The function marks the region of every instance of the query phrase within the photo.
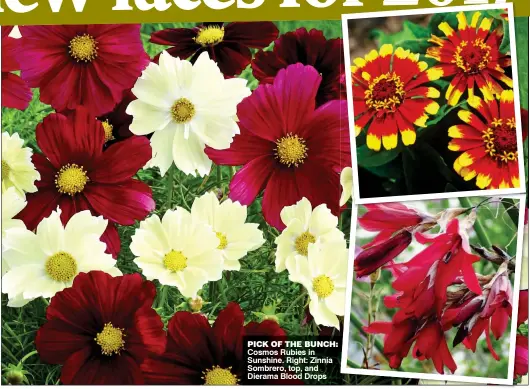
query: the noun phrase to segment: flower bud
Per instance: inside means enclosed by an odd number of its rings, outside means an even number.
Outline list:
[[[197,296],[194,298],[189,300],[189,303],[188,303],[190,307],[193,312],[200,312],[204,304],[204,303],[203,299],[199,296]]]

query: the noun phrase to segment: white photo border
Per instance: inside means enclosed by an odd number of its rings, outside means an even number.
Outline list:
[[[374,12],[342,15],[342,24],[344,55],[346,74],[346,86],[350,136],[352,166],[356,183],[353,192],[353,204],[366,204],[437,199],[482,196],[501,196],[526,193],[526,173],[523,154],[523,149],[521,111],[517,58],[514,13],[512,3],[475,6],[464,6],[394,11]],[[360,191],[356,140],[354,124],[354,116],[352,90],[352,82],[349,69],[351,65],[349,45],[348,20],[401,16],[406,16],[445,13],[453,13],[463,11],[476,11],[497,10],[499,9],[508,9],[510,44],[510,50],[512,62],[512,77],[513,81],[514,99],[517,134],[517,144],[519,155],[518,161],[519,165],[519,177],[520,187],[516,188],[483,190],[435,193],[412,195],[390,196],[379,197],[361,198]]]
[[[516,260],[516,267],[514,277],[514,282],[510,336],[510,345],[508,365],[508,375],[506,379],[500,378],[474,377],[455,375],[405,372],[390,370],[376,370],[360,368],[352,368],[347,365],[349,346],[351,325],[350,320],[352,293],[354,278],[354,261],[355,233],[357,229],[357,217],[359,205],[354,205],[352,209],[352,222],[350,232],[350,250],[348,264],[346,299],[341,359],[341,367],[340,372],[343,374],[356,374],[360,375],[392,377],[468,383],[505,385],[513,385],[518,313],[523,247],[525,221],[526,203],[526,195],[510,195],[502,197],[519,200],[519,213],[517,237]],[[471,196],[474,197],[492,197],[490,196]]]

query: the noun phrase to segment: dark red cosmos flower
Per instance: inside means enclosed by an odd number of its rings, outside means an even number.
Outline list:
[[[478,256],[468,253],[465,248],[468,244],[459,230],[459,220],[455,218],[449,222],[446,232],[431,237],[417,232],[415,237],[422,244],[432,243],[431,245],[420,252],[406,264],[407,270],[392,283],[393,288],[404,293],[412,293],[425,287],[424,296],[431,296],[431,301],[418,300],[416,304],[426,304],[430,307],[434,306],[439,316],[447,300],[447,287],[453,283],[457,278],[462,277],[469,289],[478,295],[483,294],[472,264],[479,260]]]
[[[61,218],[64,224],[76,213],[82,210],[90,210],[93,215],[101,215],[110,222],[102,238],[107,244],[107,251],[116,257],[120,249],[120,240],[114,223],[125,225],[132,225],[138,220],[143,220],[155,207],[150,186],[132,178],[152,156],[149,140],[144,137],[132,137],[110,146],[103,152],[105,135],[102,124],[86,110],[81,107],[70,116],[54,113],[49,115],[36,128],[37,143],[43,154],[33,154],[33,162],[42,179],[35,183],[39,191],[27,195],[28,204],[17,217],[23,221],[29,229],[34,230],[41,220],[50,215],[58,206],[62,209]]]
[[[251,322],[244,326],[245,319],[244,315],[238,304],[231,302],[219,314],[214,324],[210,326],[208,319],[202,314],[187,312],[178,312],[169,320],[167,335],[167,346],[164,354],[146,359],[141,367],[147,384],[153,385],[232,385],[258,383],[254,380],[248,381],[244,373],[246,360],[243,351],[243,337],[259,336],[261,341],[265,337],[285,337],[285,332],[274,320],[266,320],[260,323]],[[268,379],[261,384],[272,383]]]
[[[20,53],[21,76],[31,87],[40,88],[41,101],[52,106],[57,111],[74,110],[78,105],[83,105],[95,116],[110,112],[121,99],[124,91],[132,87],[149,62],[149,58],[145,52],[140,37],[140,24],[114,24],[112,25],[75,25],[29,26],[21,27],[22,39],[22,49]]]
[[[340,171],[351,164],[346,101],[335,100],[315,109],[315,97],[322,79],[313,67],[297,64],[280,71],[272,84],[261,85],[247,98],[238,105],[238,113],[240,134],[235,136],[230,148],[226,150],[205,149],[206,153],[216,165],[245,166],[235,174],[230,184],[230,199],[249,206],[263,189],[264,193],[262,205],[264,218],[270,225],[281,230],[285,228],[279,214],[283,208],[294,204],[304,197],[308,198],[314,208],[324,202],[335,216],[340,212],[339,200],[341,192]]]
[[[1,26],[1,43],[2,49],[1,62],[2,100],[2,106],[9,108],[14,108],[23,110],[27,108],[32,98],[32,91],[20,77],[12,72],[20,69],[16,53],[20,48],[20,40],[8,36],[14,28],[11,26]]]
[[[344,76],[344,68],[342,48],[343,44],[340,38],[327,40],[322,31],[314,29],[309,31],[305,28],[300,28],[295,31],[281,35],[274,43],[273,51],[259,51],[252,62],[253,75],[262,83],[272,83],[279,71],[290,65],[298,63],[313,66],[323,78],[316,97],[317,107],[331,100],[346,99],[346,91],[340,77]]]
[[[193,64],[202,52],[207,51],[211,59],[216,61],[222,73],[227,77],[232,77],[241,73],[250,63],[252,59],[252,54],[250,48],[261,49],[267,47],[278,35],[279,31],[273,22],[233,22],[225,25],[221,22],[205,23],[193,28],[172,28],[154,32],[151,37],[150,42],[163,45],[172,46],[166,50],[172,56],[186,59],[192,56],[191,60]]]
[[[354,263],[355,272],[358,278],[366,276],[392,261],[408,247],[412,241],[412,233],[419,228],[429,228],[436,222],[434,218],[428,215],[424,215],[415,210],[398,203],[365,205],[368,212],[358,219],[359,226],[365,230],[379,233],[372,241],[363,247],[363,251],[356,255]]]
[[[105,142],[108,146],[112,141],[125,139],[134,135],[129,129],[129,128],[134,118],[126,113],[126,109],[131,102],[137,99],[131,90],[126,90],[123,94],[123,98],[115,107],[112,111],[97,118],[102,122],[105,133]]]
[[[529,297],[528,293],[528,289],[526,290],[522,290],[519,292],[518,313],[517,324],[518,326],[527,321],[528,319]]]
[[[162,321],[156,311],[151,308],[157,290],[152,282],[143,280],[138,273],[114,278],[106,273],[98,271],[87,273],[81,273],[75,278],[72,286],[56,294],[51,300],[46,312],[47,322],[38,330],[35,341],[36,348],[42,361],[51,364],[62,364],[61,383],[69,385],[122,384],[143,384],[144,380],[140,368],[142,361],[150,354],[160,354],[164,352],[166,339]]]
[[[518,335],[516,337],[515,364],[514,367],[514,376],[519,377],[524,376],[528,374],[528,359],[529,355],[528,342],[528,336]]]

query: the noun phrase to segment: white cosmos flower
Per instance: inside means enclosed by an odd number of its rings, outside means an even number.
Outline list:
[[[340,180],[342,188],[342,194],[340,200],[340,206],[345,205],[352,196],[353,186],[353,170],[351,167],[347,167],[342,170],[340,177]]]
[[[128,106],[127,113],[134,117],[130,129],[135,135],[153,134],[151,141],[153,156],[149,166],[158,166],[163,176],[174,161],[178,169],[188,174],[208,175],[212,163],[204,151],[206,145],[219,150],[229,148],[234,136],[240,132],[235,119],[238,104],[251,93],[244,79],[240,78],[225,79],[215,62],[210,59],[207,52],[203,52],[193,65],[188,61],[173,57],[165,51],[159,56],[159,64],[151,63],[137,81],[132,91],[138,98]]]
[[[318,242],[309,246],[307,257],[298,255],[289,259],[286,264],[289,272],[289,280],[303,285],[307,291],[310,299],[309,308],[311,314],[318,325],[339,328],[339,321],[337,316],[344,316],[348,260],[348,251],[345,240],[341,242],[330,242],[326,243]]]
[[[275,241],[277,246],[275,263],[277,273],[286,269],[286,261],[291,258],[297,255],[307,256],[309,245],[319,240],[323,242],[336,241],[344,241],[344,234],[337,228],[338,222],[338,218],[332,214],[325,204],[321,204],[313,210],[310,201],[305,197],[294,205],[283,208],[280,215],[283,222],[287,227]]]
[[[255,250],[262,246],[265,241],[262,233],[259,229],[259,225],[252,223],[245,223],[247,216],[247,207],[242,205],[238,202],[232,202],[229,198],[221,204],[214,192],[209,192],[194,201],[191,211],[192,218],[196,221],[199,221],[209,225],[216,234],[220,241],[218,248],[221,250],[224,258],[224,270],[240,270],[241,266],[239,260],[248,254],[248,252]]]
[[[19,194],[17,190],[13,187],[11,187],[2,194],[2,227],[1,225],[2,233],[2,241],[5,237],[5,233],[8,229],[17,228],[25,228],[25,224],[20,220],[14,218],[18,213],[24,209],[27,203],[24,196]],[[2,258],[2,275],[8,271],[8,267],[7,262]],[[2,252],[4,247],[2,242]]]
[[[27,192],[36,192],[37,189],[34,183],[36,180],[40,180],[40,175],[31,161],[32,153],[31,149],[27,147],[23,147],[24,142],[17,133],[10,135],[6,131],[2,135],[2,160],[1,158],[2,167],[1,171],[2,177],[2,192],[14,186],[21,195]]]
[[[61,210],[56,210],[39,224],[35,233],[24,228],[15,228],[7,230],[4,242],[3,258],[9,266],[9,270],[2,278],[2,292],[8,294],[9,300],[8,306],[19,307],[38,297],[51,298],[58,292],[72,285],[73,280],[78,273],[100,270],[115,276],[123,274],[115,267],[116,262],[111,255],[105,253],[106,245],[99,240],[106,228],[108,222],[100,216],[96,217],[91,215],[90,211],[83,211],[73,215],[64,228],[60,218]]]
[[[209,281],[219,280],[222,276],[223,264],[223,252],[217,248],[222,243],[210,226],[204,223],[194,222],[190,213],[183,208],[177,207],[177,209],[167,211],[162,220],[155,214],[140,223],[140,228],[135,231],[130,248],[133,254],[137,257],[134,261],[142,270],[145,277],[150,280],[158,279],[161,284],[177,287],[184,296],[192,298],[196,296],[198,290]]]

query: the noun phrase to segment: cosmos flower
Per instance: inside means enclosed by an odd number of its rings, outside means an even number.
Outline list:
[[[435,115],[439,109],[438,103],[433,100],[439,97],[440,93],[436,88],[425,86],[427,82],[439,79],[442,73],[439,69],[428,69],[427,63],[419,60],[419,54],[415,54],[400,47],[396,49],[390,44],[384,44],[379,51],[373,50],[363,58],[356,58],[351,69],[356,136],[366,127],[366,144],[369,149],[380,152],[382,144],[386,151],[398,147],[398,133],[401,134],[402,143],[406,146],[414,144],[416,140],[416,127],[425,128],[430,115]]]
[[[36,192],[37,188],[35,185],[35,181],[41,178],[39,173],[32,162],[32,150],[28,147],[23,147],[24,141],[17,132],[12,135],[6,132],[2,132],[2,154],[1,158],[2,166],[1,174],[2,180],[2,193],[13,186],[21,196],[26,192]]]
[[[346,284],[348,261],[348,250],[346,246],[346,242],[342,240],[323,243],[319,241],[308,246],[308,256],[297,255],[286,261],[286,266],[289,273],[289,280],[302,284],[307,291],[309,298],[309,310],[314,319],[316,324],[340,329],[340,324],[337,316],[344,316],[344,310],[346,294]]]
[[[112,278],[109,274],[98,271],[87,273],[81,273],[75,279],[72,286],[55,295],[46,311],[46,322],[37,332],[35,343],[40,359],[45,363],[63,365],[61,371],[61,382],[66,385],[110,385],[143,384],[144,380],[140,366],[147,355],[161,354],[165,351],[166,338],[161,319],[155,310],[151,308],[157,290],[151,281],[143,281],[139,273]]]
[[[60,291],[71,286],[74,279],[79,273],[95,270],[102,270],[114,276],[121,275],[121,271],[115,267],[116,263],[110,254],[105,254],[106,246],[100,239],[107,226],[107,221],[101,217],[93,217],[88,210],[76,213],[64,227],[60,218],[60,211],[55,211],[38,225],[35,233],[24,228],[7,229],[4,241],[4,251],[1,258],[7,263],[9,270],[2,278],[2,292],[8,294],[9,299],[8,306],[19,307],[38,297],[50,298]]]
[[[171,28],[154,32],[149,42],[169,46],[166,51],[175,58],[186,59],[191,56],[190,62],[194,63],[202,52],[207,51],[211,59],[216,61],[222,73],[227,77],[232,77],[239,74],[250,64],[252,57],[250,48],[259,49],[267,47],[278,35],[278,30],[273,22],[234,22],[226,24],[215,22],[207,22],[193,28]]]
[[[457,16],[458,22],[458,31],[456,31],[446,22],[440,23],[439,28],[447,38],[443,38],[433,35],[429,41],[436,45],[427,49],[427,56],[440,62],[433,70],[441,73],[442,77],[452,77],[451,82],[446,92],[446,99],[450,105],[455,106],[459,101],[467,88],[469,99],[475,95],[475,87],[478,87],[486,100],[493,100],[495,95],[500,95],[504,89],[500,82],[513,89],[513,81],[505,74],[505,68],[511,67],[511,56],[500,53],[499,47],[503,39],[504,32],[501,24],[495,31],[490,31],[493,19],[485,17],[479,22],[482,16],[481,12],[474,12],[470,25],[467,20],[464,12],[459,12]]]
[[[31,88],[39,88],[41,101],[52,106],[58,112],[73,110],[83,104],[93,115],[98,116],[111,111],[121,100],[124,91],[131,88],[149,62],[149,58],[145,52],[141,41],[139,24],[113,24],[109,25],[65,25],[43,26],[21,26],[21,75]]]
[[[1,226],[2,234],[2,252],[4,249],[4,242],[6,231],[15,228],[26,228],[23,222],[15,217],[26,205],[25,196],[20,195],[14,187],[11,187],[2,193],[1,202],[1,218],[2,222]],[[2,275],[6,273],[9,269],[7,262],[2,255],[2,265],[1,267]]]
[[[186,174],[208,175],[212,163],[204,151],[206,145],[219,150],[228,148],[239,131],[235,118],[238,104],[251,93],[246,80],[237,78],[225,80],[216,63],[204,51],[194,64],[174,57],[164,51],[159,58],[159,64],[151,63],[138,80],[132,91],[139,98],[128,105],[126,113],[134,117],[130,129],[135,135],[145,135],[153,133],[151,140],[153,155],[149,166],[158,166],[163,176],[173,163]]]
[[[305,28],[300,28],[294,31],[283,34],[275,41],[272,51],[259,51],[252,62],[253,75],[262,83],[271,84],[280,70],[297,63],[313,66],[322,77],[322,81],[316,94],[317,106],[322,105],[329,101],[339,99],[346,99],[346,91],[340,77],[344,75],[343,51],[342,53],[343,43],[341,38],[327,40],[322,31],[314,29],[309,31]]]
[[[133,117],[127,114],[126,110],[129,104],[137,98],[130,90],[126,90],[123,94],[122,100],[116,105],[112,111],[98,117],[98,119],[102,122],[105,133],[105,142],[107,146],[117,141],[132,137],[133,135],[129,128],[133,120]]]
[[[284,332],[277,322],[270,320],[265,320],[260,323],[250,321],[246,326],[243,312],[237,303],[231,302],[219,314],[212,327],[205,316],[188,312],[176,312],[168,323],[167,340],[167,347],[165,353],[159,356],[153,356],[145,360],[141,367],[147,385],[247,385],[253,383],[280,383],[273,380],[256,381],[248,379],[245,373],[246,362],[243,351],[244,337],[260,336],[259,340],[275,339],[286,336]]]
[[[223,263],[223,253],[220,248],[223,243],[210,226],[204,223],[194,221],[191,214],[183,208],[177,207],[177,209],[167,211],[161,221],[157,214],[140,223],[140,228],[135,231],[130,248],[132,253],[136,256],[135,262],[142,270],[144,276],[149,280],[158,279],[162,285],[176,286],[185,297],[192,298],[196,296],[199,289],[209,281],[216,281],[222,277]]]
[[[474,111],[461,110],[458,115],[465,124],[456,125],[449,128],[449,135],[452,139],[448,146],[449,150],[463,153],[454,161],[454,170],[467,181],[476,179],[476,185],[481,189],[515,188],[520,187],[518,157],[518,149],[516,123],[514,103],[514,91],[506,90],[501,93],[500,100],[485,101],[476,96],[467,100]],[[481,115],[476,115],[476,111]]]
[[[322,79],[313,67],[296,64],[280,71],[272,84],[261,85],[247,98],[239,104],[238,113],[240,134],[236,135],[229,149],[220,151],[207,147],[206,152],[216,165],[243,166],[234,176],[230,184],[229,198],[244,205],[250,205],[260,193],[264,191],[262,206],[264,218],[270,225],[281,230],[286,228],[279,214],[283,208],[294,204],[305,196],[314,207],[324,203],[336,217],[339,213],[340,185],[338,173],[346,166],[351,166],[346,102],[335,100],[315,109],[315,97]]]
[[[516,342],[514,372],[514,377],[520,377],[524,376],[528,374],[528,359],[529,355],[528,342],[528,336],[525,336],[518,334],[516,336]]]
[[[339,242],[344,241],[344,233],[337,228],[338,224],[338,218],[332,214],[325,204],[318,205],[313,211],[312,205],[305,197],[294,205],[286,207],[282,210],[280,215],[283,223],[288,227],[276,238],[275,242],[277,246],[275,263],[276,265],[276,272],[280,272],[286,269],[286,262],[289,260],[295,260],[295,257],[302,256],[307,258],[309,246],[318,241],[325,243],[334,241]]]
[[[20,50],[20,42],[11,35],[15,31],[12,26],[1,26],[1,44],[2,48],[1,61],[1,74],[2,90],[1,94],[3,107],[14,108],[21,110],[25,110],[28,106],[32,98],[32,91],[22,79],[12,71],[20,70],[20,65],[17,59],[17,51]]]
[[[249,251],[253,251],[261,247],[265,241],[263,237],[263,233],[259,230],[259,224],[253,223],[246,223],[247,213],[247,207],[228,199],[220,203],[214,192],[209,192],[194,200],[191,210],[192,219],[196,222],[201,222],[211,227],[215,233],[220,242],[218,248],[222,253],[224,261],[223,269],[239,271],[241,267],[240,259],[246,256]]]
[[[342,190],[340,201],[340,207],[344,206],[352,196],[353,188],[353,169],[350,167],[345,167],[341,173],[340,179]]]
[[[145,164],[151,156],[149,140],[144,137],[132,137],[109,147],[104,151],[105,134],[102,124],[85,109],[81,107],[69,116],[55,113],[48,115],[36,128],[37,143],[43,154],[35,154],[32,159],[41,175],[41,180],[37,182],[38,191],[27,196],[28,205],[18,216],[30,230],[35,229],[39,222],[59,206],[62,211],[61,218],[65,224],[77,211],[90,210],[93,215],[101,215],[110,222],[102,238],[107,244],[107,250],[115,256],[120,250],[120,240],[115,224],[132,225],[138,220],[143,220],[155,207],[151,189],[147,184],[132,178]]]

